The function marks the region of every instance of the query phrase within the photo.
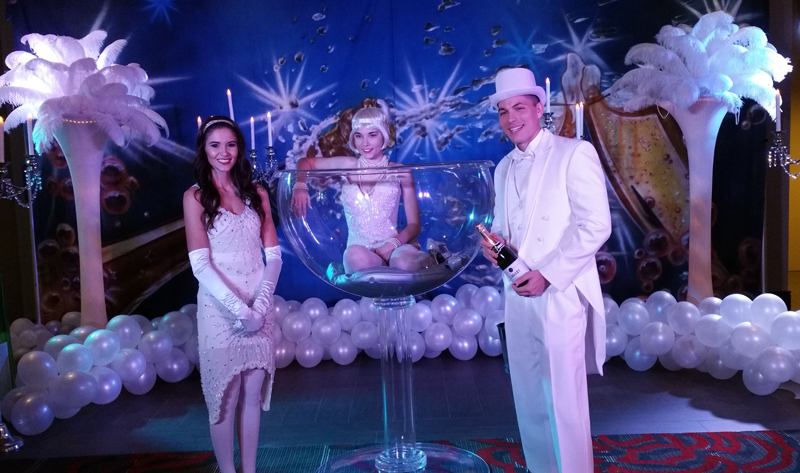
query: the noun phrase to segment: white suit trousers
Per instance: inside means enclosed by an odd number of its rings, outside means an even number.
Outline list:
[[[528,469],[534,473],[592,473],[594,469],[590,426],[585,358],[585,343],[588,303],[572,284],[563,293],[551,285],[541,297],[519,297],[508,284],[506,290],[505,323],[510,377],[523,449]]]

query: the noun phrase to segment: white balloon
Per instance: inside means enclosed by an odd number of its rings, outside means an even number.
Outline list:
[[[796,350],[800,349],[800,314],[792,311],[786,311],[775,317],[770,328],[770,332],[777,345],[789,350]]]
[[[296,344],[284,338],[282,341],[276,344],[275,353],[275,358],[276,368],[281,369],[289,366],[294,359],[296,347]]]
[[[351,338],[354,345],[361,349],[366,349],[374,347],[378,342],[378,336],[379,336],[377,327],[374,323],[362,320],[362,321],[356,324],[351,331]]]
[[[670,351],[676,338],[673,330],[665,323],[658,321],[650,323],[643,328],[640,337],[640,341],[643,352],[650,355],[661,355]]]
[[[606,330],[606,358],[607,360],[614,356],[620,355],[624,353],[629,341],[628,336],[622,328],[617,325],[607,325]]]
[[[717,379],[724,380],[732,377],[739,371],[725,365],[720,356],[720,352],[719,348],[709,348],[706,355],[705,364],[709,374]]]
[[[667,316],[667,310],[677,302],[674,296],[666,291],[656,291],[649,296],[645,303],[647,309],[650,316],[650,321],[658,321],[664,323],[668,323]]]
[[[138,344],[143,332],[139,323],[135,318],[127,315],[117,315],[108,322],[106,329],[116,333],[119,339],[120,348],[135,348]]]
[[[745,367],[742,374],[745,387],[754,394],[759,395],[767,395],[777,390],[780,384],[781,383],[768,381],[758,370],[758,364],[756,360],[753,360]]]
[[[674,372],[683,369],[674,359],[672,355],[671,351],[664,354],[658,356],[658,360],[663,367],[668,370]]]
[[[317,343],[324,345],[329,345],[335,342],[339,337],[342,331],[341,324],[334,316],[324,315],[319,317],[313,322],[312,329],[312,336]]]
[[[158,329],[171,337],[174,346],[184,345],[194,331],[194,325],[190,317],[185,313],[178,311],[173,311],[164,315],[159,322]]]
[[[166,359],[171,353],[173,346],[172,339],[165,333],[159,330],[155,330],[142,336],[138,345],[138,349],[144,356],[148,363],[157,363]]]
[[[198,336],[194,333],[187,341],[183,346],[183,350],[187,357],[187,358],[192,365],[199,365],[199,343]],[[279,343],[282,337],[280,335],[280,327],[275,327],[276,333],[274,343]]]
[[[490,337],[484,327],[479,333],[477,338],[479,347],[486,355],[494,357],[502,354],[502,344],[500,338],[494,338]]]
[[[607,325],[614,325],[618,323],[619,309],[619,305],[609,296],[604,296],[603,300],[604,306],[605,317],[605,321]]]
[[[666,309],[668,323],[675,333],[681,335],[687,335],[693,332],[701,316],[700,312],[694,304],[685,301],[675,303]]]
[[[91,351],[93,358],[93,364],[96,366],[105,366],[112,362],[116,357],[120,350],[120,342],[119,338],[115,332],[104,329],[93,331],[85,340],[84,345]]]
[[[731,333],[730,339],[733,346],[739,354],[752,358],[756,357],[763,349],[774,344],[768,332],[762,328],[749,322],[743,322],[736,326]]]
[[[56,365],[56,361],[47,353],[43,351],[32,351],[23,355],[17,366],[17,375],[24,384],[33,391],[42,391],[46,389],[49,382],[58,377],[58,371]]]
[[[312,322],[310,318],[307,314],[298,311],[288,314],[281,325],[283,336],[290,341],[296,343],[310,336],[312,326]]]
[[[406,310],[406,321],[408,329],[418,332],[423,332],[432,322],[432,313],[429,304],[415,303]]]
[[[633,298],[625,301],[620,307],[620,311],[618,321],[619,326],[629,335],[638,336],[642,330],[650,321],[650,315],[645,305],[639,299]]]
[[[764,349],[756,358],[758,371],[767,381],[781,383],[789,381],[794,377],[797,367],[797,360],[790,351],[780,347],[772,346]]]
[[[701,315],[714,314],[720,315],[720,307],[722,300],[716,297],[707,297],[698,305],[698,309]]]
[[[323,346],[316,342],[312,337],[309,337],[297,343],[295,351],[295,357],[300,365],[306,368],[312,368],[318,365],[322,361],[323,353]]]
[[[24,435],[36,435],[43,432],[49,428],[53,421],[54,416],[48,402],[47,394],[43,392],[31,392],[21,399],[15,404],[11,413],[11,422],[17,431]]]
[[[331,315],[336,318],[339,322],[343,331],[350,331],[361,319],[359,304],[350,299],[341,299],[335,304]]]
[[[704,362],[707,350],[707,347],[700,342],[695,335],[686,335],[676,339],[671,352],[672,357],[679,366],[689,369],[698,367]]]
[[[361,320],[371,322],[377,325],[378,321],[378,308],[374,304],[373,299],[369,298],[362,298],[359,302],[360,311],[361,315]]]
[[[478,346],[477,339],[473,336],[462,336],[455,334],[453,334],[448,348],[453,357],[462,361],[467,361],[473,358],[477,352]]]
[[[26,330],[32,330],[36,324],[29,319],[22,317],[24,318],[17,318],[10,324],[9,329],[10,333],[18,335],[21,331]]]
[[[128,381],[123,381],[123,385],[128,392],[137,395],[143,395],[150,391],[155,384],[157,378],[157,374],[155,366],[153,363],[147,363],[144,373],[138,378]]]
[[[332,359],[339,365],[347,365],[353,362],[358,354],[358,348],[353,344],[350,333],[341,333],[339,337],[330,347],[330,354]]]
[[[727,367],[731,369],[740,370],[744,369],[754,358],[745,356],[738,353],[729,340],[728,340],[719,347],[719,354],[721,362]]]
[[[431,304],[431,309],[434,320],[448,325],[452,325],[453,319],[458,312],[463,309],[462,304],[454,297],[447,294],[440,294],[434,298]]]
[[[110,368],[95,366],[89,372],[95,379],[97,383],[97,389],[96,394],[92,400],[92,404],[105,405],[115,400],[121,392],[122,386],[122,381],[117,373]]]
[[[743,322],[747,322],[750,317],[750,306],[752,305],[752,301],[747,297],[741,294],[730,294],[723,299],[719,308],[723,321],[732,327],[735,327]]]
[[[424,355],[426,351],[427,347],[424,340],[423,336],[419,333],[413,331],[409,331],[408,341],[409,349],[411,355],[412,361],[414,363],[420,360]]]
[[[452,333],[449,326],[441,322],[433,322],[426,330],[424,334],[425,343],[429,351],[440,351],[440,352],[449,347],[452,340]]]
[[[488,336],[494,339],[499,339],[500,337],[498,330],[498,323],[504,323],[504,310],[497,310],[488,315],[485,321],[485,327],[487,331]]]
[[[456,314],[453,320],[453,331],[457,334],[463,337],[472,337],[476,336],[483,326],[483,320],[478,312],[472,309],[464,309]]]
[[[749,320],[760,327],[769,332],[771,328],[773,320],[780,314],[788,310],[784,301],[776,295],[767,293],[758,296],[754,299],[750,307],[750,315]]]
[[[324,315],[328,315],[328,310],[326,304],[322,300],[318,298],[312,297],[304,301],[301,306],[300,311],[305,314],[313,321],[320,317]]]
[[[478,291],[478,286],[471,284],[464,284],[458,288],[455,294],[455,298],[461,303],[462,308],[472,308],[471,304],[473,295]]]
[[[68,312],[63,316],[61,320],[63,325],[71,325],[77,327],[81,326],[81,312],[71,311],[73,312]]]
[[[158,377],[167,382],[173,383],[181,381],[190,375],[194,366],[189,361],[184,352],[177,348],[173,347],[166,358],[156,363],[155,366]]]
[[[149,319],[139,314],[131,314],[130,317],[136,321],[139,325],[142,331],[142,335],[151,332],[155,329]]]
[[[719,347],[724,343],[729,340],[733,329],[723,321],[721,315],[711,314],[701,316],[695,327],[695,334],[699,341],[708,347]]]
[[[109,364],[109,368],[116,372],[120,377],[123,382],[134,381],[139,378],[145,373],[148,364],[144,356],[141,352],[135,349],[125,348],[120,350],[116,358]]]
[[[644,353],[641,347],[640,338],[638,337],[633,337],[628,343],[625,349],[624,358],[630,368],[637,371],[645,371],[651,368],[657,360],[657,356]]]
[[[289,304],[282,297],[277,295],[273,295],[273,315],[275,324],[280,326],[287,315],[291,312],[289,308]]]
[[[484,286],[475,291],[471,298],[471,308],[475,310],[480,316],[485,318],[492,312],[501,308],[502,306],[502,298],[499,292],[494,287],[488,286]]]
[[[91,368],[93,364],[92,354],[90,349],[80,344],[70,344],[63,348],[56,359],[56,365],[60,374],[64,374],[73,371],[77,371],[88,372]]]

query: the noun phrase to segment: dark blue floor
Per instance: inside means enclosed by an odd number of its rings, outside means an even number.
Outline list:
[[[746,391],[739,374],[730,380],[720,381],[696,370],[670,372],[658,367],[645,372],[634,372],[619,357],[606,364],[606,376],[590,376],[589,387],[593,434],[602,434],[733,431],[800,428],[800,403],[790,391],[780,390],[764,398]],[[124,391],[117,400],[105,406],[89,405],[72,419],[58,420],[43,434],[25,438],[26,445],[18,452],[0,455],[0,472],[4,458],[56,457],[170,451],[211,451],[207,414],[200,387],[199,375],[195,372],[190,378],[174,385],[159,380],[150,393],[139,397]],[[262,414],[261,446],[276,446],[373,443],[382,439],[380,362],[361,354],[352,365],[341,366],[326,360],[313,369],[304,369],[296,363],[277,372],[271,411]],[[502,359],[479,354],[472,360],[463,363],[445,354],[435,359],[423,359],[414,366],[417,436],[419,441],[518,437],[509,379],[503,368]]]

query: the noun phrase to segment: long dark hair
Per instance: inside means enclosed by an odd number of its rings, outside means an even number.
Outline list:
[[[220,128],[228,128],[234,133],[237,143],[238,153],[236,161],[230,172],[230,177],[239,197],[247,204],[256,211],[263,221],[265,217],[260,196],[257,191],[256,185],[252,182],[252,173],[250,163],[245,154],[245,138],[238,125],[227,117],[221,116],[212,116],[201,123],[196,140],[196,153],[194,167],[194,176],[199,186],[200,202],[204,209],[207,230],[211,228],[215,219],[218,214],[221,200],[220,195],[212,180],[212,167],[209,162],[205,149],[207,136],[214,130]]]

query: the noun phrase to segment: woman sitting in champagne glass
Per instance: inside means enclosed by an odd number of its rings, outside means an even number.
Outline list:
[[[348,239],[343,258],[343,267],[347,274],[374,267],[387,266],[413,272],[434,263],[428,254],[420,250],[416,240],[421,228],[414,181],[410,172],[386,172],[388,168],[402,165],[390,161],[384,151],[395,144],[391,136],[391,126],[385,103],[379,101],[380,107],[366,107],[357,111],[352,119],[348,147],[359,156],[314,157],[300,159],[297,164],[297,170],[334,169],[356,169],[369,171],[345,175],[341,191],[341,200],[348,227]],[[297,173],[298,179],[293,188],[292,207],[297,215],[304,216],[311,203],[306,182],[307,174]],[[397,227],[399,206],[402,198],[407,225],[401,231]]]

